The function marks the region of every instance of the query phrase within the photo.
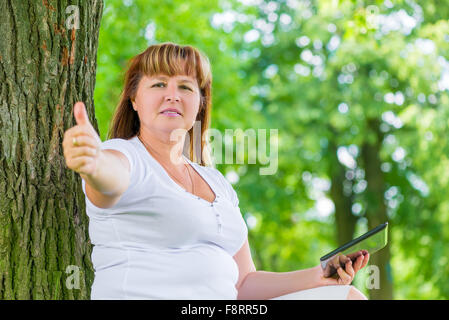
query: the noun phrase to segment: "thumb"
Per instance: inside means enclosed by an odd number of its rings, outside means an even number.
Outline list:
[[[79,125],[83,125],[90,124],[90,123],[85,106],[83,102],[77,102],[74,107],[74,114],[76,122]]]

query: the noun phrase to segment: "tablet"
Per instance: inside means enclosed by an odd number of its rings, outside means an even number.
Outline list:
[[[354,262],[361,255],[367,252],[371,255],[376,252],[385,247],[387,243],[388,222],[386,222],[369,231],[361,236],[345,244],[320,258],[321,265],[325,277],[329,277],[335,274],[339,266],[344,267],[349,258]]]

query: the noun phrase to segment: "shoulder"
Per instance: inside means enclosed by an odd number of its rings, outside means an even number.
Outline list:
[[[138,150],[136,141],[137,137],[134,137],[129,139],[117,138],[106,140],[105,141],[101,143],[101,149],[110,149],[117,150],[125,154],[128,158],[132,158],[133,159],[129,159],[131,163],[133,160],[137,155]]]
[[[135,150],[136,148],[136,137],[132,137],[134,138],[127,139],[119,138],[115,138],[103,141],[101,144],[102,149],[104,149],[116,147],[122,147],[128,149]]]
[[[126,157],[128,161],[130,166],[131,178],[133,178],[135,171],[141,169],[138,169],[139,165],[139,157],[140,157],[138,145],[136,139],[138,139],[137,136],[129,139],[117,138],[106,140],[102,142],[100,148],[103,150],[107,149],[111,150],[115,150],[120,152]]]

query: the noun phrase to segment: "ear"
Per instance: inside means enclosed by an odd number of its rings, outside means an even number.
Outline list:
[[[136,111],[137,113],[136,104],[135,106],[135,101],[132,99],[130,99],[132,106],[135,112]]]

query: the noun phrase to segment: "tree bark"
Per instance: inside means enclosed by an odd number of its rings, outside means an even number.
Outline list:
[[[1,37],[0,46],[0,132],[1,167],[0,172],[0,299],[89,299],[93,274],[91,259],[91,246],[88,235],[88,219],[85,213],[85,202],[79,175],[67,169],[63,155],[62,141],[65,130],[75,125],[72,109],[74,102],[80,100],[85,102],[91,122],[98,129],[94,116],[93,95],[95,82],[96,58],[99,28],[103,7],[102,0],[81,0],[77,1],[59,0],[1,0],[0,5]]]
[[[366,142],[362,147],[362,156],[365,167],[365,175],[367,182],[367,189],[365,193],[367,198],[367,207],[366,216],[368,220],[368,229],[370,230],[382,223],[388,221],[387,210],[384,200],[385,184],[383,173],[381,170],[381,162],[379,157],[381,145],[383,137],[379,129],[379,120],[368,120],[368,128],[375,134],[375,142]],[[371,256],[369,264],[379,268],[379,288],[370,289],[370,299],[377,300],[389,300],[393,299],[393,282],[390,261],[390,251],[391,239],[389,230],[388,238],[388,242],[387,246]],[[370,276],[374,276],[373,272]]]

